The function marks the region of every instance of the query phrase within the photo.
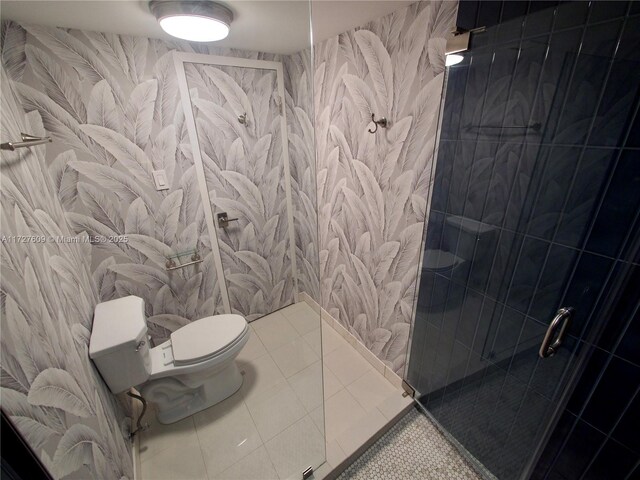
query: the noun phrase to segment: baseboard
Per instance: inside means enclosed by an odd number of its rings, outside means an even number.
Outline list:
[[[316,313],[321,314],[322,309],[318,303],[306,292],[302,292],[298,294],[298,301],[307,303]]]

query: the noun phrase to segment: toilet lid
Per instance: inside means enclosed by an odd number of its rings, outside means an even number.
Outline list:
[[[231,345],[243,334],[247,327],[247,322],[242,316],[233,314],[223,314],[200,319],[180,328],[171,334],[171,341],[174,360],[174,365],[187,365],[203,361],[224,350]]]

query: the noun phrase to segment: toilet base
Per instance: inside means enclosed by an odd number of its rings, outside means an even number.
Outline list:
[[[243,377],[235,361],[231,361],[226,367],[206,376],[202,374],[184,375],[179,377],[160,379],[141,386],[141,394],[157,407],[157,419],[162,424],[171,424],[212,406],[224,400],[239,390],[243,382]]]

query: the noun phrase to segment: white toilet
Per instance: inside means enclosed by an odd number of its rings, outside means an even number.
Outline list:
[[[96,306],[89,348],[89,354],[106,383],[115,395],[134,387],[150,402],[156,405],[159,423],[167,424],[175,422],[224,400],[240,388],[243,380],[235,359],[249,338],[249,325],[241,315],[228,314],[206,317],[193,322],[173,332],[169,340],[154,348],[149,348],[149,343],[143,299],[134,295],[101,303]]]

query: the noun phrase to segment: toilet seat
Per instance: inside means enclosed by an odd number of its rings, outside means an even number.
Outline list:
[[[200,363],[222,354],[235,346],[243,338],[248,326],[247,322],[242,316],[233,314],[225,314],[202,318],[177,330],[171,334],[171,342],[174,366],[185,366]]]

